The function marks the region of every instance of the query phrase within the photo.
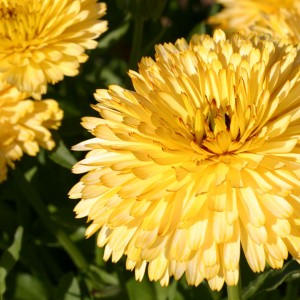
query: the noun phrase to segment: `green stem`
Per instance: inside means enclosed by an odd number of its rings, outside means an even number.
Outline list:
[[[228,286],[227,284],[227,288],[228,300],[242,300],[241,289],[241,281],[239,280],[238,284],[234,286]]]
[[[294,280],[293,281],[289,281],[287,284],[287,291],[286,293],[285,300],[292,300],[297,299],[298,292],[299,288],[299,284],[298,281]]]
[[[140,59],[143,33],[144,21],[143,17],[139,14],[135,14],[134,24],[134,28],[132,45],[129,63],[129,68],[132,69],[136,69],[138,60]]]
[[[54,235],[60,244],[70,256],[77,268],[81,270],[88,268],[88,264],[83,256],[76,246],[65,232],[58,228],[57,224],[52,220],[50,215],[45,205],[37,192],[30,184],[30,183],[20,170],[16,169],[13,173],[15,174],[16,180],[19,186],[18,187],[20,191],[36,212],[50,232]]]
[[[83,270],[88,268],[88,263],[76,246],[66,233],[61,230],[57,229],[53,231],[53,235],[54,234],[61,245],[70,256],[72,259],[74,263],[79,270]]]

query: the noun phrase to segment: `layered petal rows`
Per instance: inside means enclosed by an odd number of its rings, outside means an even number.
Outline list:
[[[41,147],[51,151],[55,145],[50,130],[56,129],[60,126],[63,116],[63,112],[56,101],[51,99],[47,99],[42,101],[36,101],[28,99],[28,94],[19,92],[16,88],[7,84],[0,80],[0,182],[4,181],[7,177],[7,166],[14,167],[14,162],[22,157],[24,152],[31,156],[35,156]]]
[[[77,217],[87,217],[91,223],[86,231],[87,236],[98,233],[97,243],[101,247],[105,247],[104,258],[115,262],[126,254],[126,268],[135,270],[136,278],[142,280],[147,267],[150,280],[159,280],[162,285],[167,285],[171,276],[178,280],[184,273],[190,285],[198,285],[205,277],[212,289],[220,290],[225,282],[230,286],[238,283],[241,246],[249,265],[254,272],[264,271],[267,262],[273,268],[281,268],[290,253],[295,259],[300,259],[300,152],[299,141],[300,111],[300,49],[284,41],[272,41],[264,36],[253,36],[250,40],[236,33],[228,40],[222,30],[216,30],[212,38],[206,35],[195,35],[189,44],[183,39],[178,40],[174,45],[170,43],[156,46],[155,59],[143,58],[140,63],[138,72],[129,71],[135,91],[126,90],[118,86],[110,86],[108,90],[97,90],[95,97],[98,103],[92,107],[103,117],[83,117],[82,125],[95,137],[75,145],[74,150],[89,151],[85,158],[74,166],[73,173],[86,173],[70,192],[70,198],[81,199],[75,209]]]
[[[300,8],[300,0],[268,0],[264,1],[256,0],[217,0],[215,1],[223,6],[223,8],[220,12],[213,16],[209,18],[209,22],[225,30],[232,31],[242,31],[249,32],[253,29],[251,27],[257,22],[264,21],[262,20],[271,16],[271,18],[279,13],[281,9],[287,10],[288,11]]]
[[[64,76],[74,76],[78,74],[79,64],[85,62],[88,57],[85,53],[85,49],[94,49],[97,45],[95,39],[107,29],[107,22],[99,19],[106,13],[106,5],[95,0],[9,0],[0,0],[0,72],[6,82],[17,87],[20,91],[31,93],[34,97],[38,98],[47,91],[47,83],[55,83],[62,80]]]

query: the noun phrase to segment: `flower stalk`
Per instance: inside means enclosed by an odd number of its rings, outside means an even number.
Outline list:
[[[228,300],[242,300],[241,289],[241,281],[239,280],[237,285],[235,285],[231,286],[227,285],[227,290]]]
[[[142,42],[143,30],[144,25],[144,21],[143,17],[137,14],[136,13],[134,20],[134,28],[132,44],[130,57],[129,66],[130,69],[136,69],[136,66],[137,62],[140,58]]]
[[[65,250],[67,252],[78,269],[82,270],[87,269],[88,263],[77,248],[76,246],[65,232],[59,229],[51,218],[47,209],[36,191],[32,187],[29,183],[27,178],[22,173],[20,170],[16,169],[14,172],[19,189],[23,195],[33,208],[39,216],[45,225],[48,229],[56,238],[59,243]]]

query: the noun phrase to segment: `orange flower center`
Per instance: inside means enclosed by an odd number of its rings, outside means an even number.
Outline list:
[[[16,19],[17,17],[17,13],[15,8],[1,7],[0,10],[0,18],[3,19],[7,19],[5,20],[12,19]]]

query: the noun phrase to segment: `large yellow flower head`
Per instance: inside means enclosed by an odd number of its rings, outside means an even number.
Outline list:
[[[217,3],[223,5],[223,9],[217,14],[209,18],[209,23],[216,25],[221,28],[231,31],[249,31],[250,27],[257,21],[265,17],[264,14],[268,15],[276,13],[280,8],[292,9],[294,7],[300,5],[300,0],[268,0],[264,1],[258,0],[216,0]]]
[[[41,94],[46,93],[48,82],[55,83],[63,79],[64,75],[71,76],[75,76],[78,72],[79,64],[87,60],[87,55],[83,52],[87,49],[91,49],[97,46],[96,38],[107,29],[107,21],[98,20],[105,14],[106,6],[104,3],[98,3],[94,0],[0,0],[0,72],[3,73],[3,77],[9,84],[14,85],[21,91],[28,92],[37,97]]]
[[[139,72],[129,71],[135,91],[130,91],[117,86],[110,86],[109,90],[97,90],[95,96],[99,103],[93,107],[101,114],[102,118],[84,117],[82,125],[96,137],[76,145],[75,150],[89,150],[86,158],[76,164],[72,170],[76,173],[88,172],[70,191],[70,198],[81,198],[75,209],[78,217],[87,217],[92,222],[86,231],[87,237],[99,231],[97,242],[100,247],[105,246],[104,259],[112,258],[113,262],[119,261],[123,254],[127,256],[126,267],[135,270],[136,278],[142,280],[147,265],[150,280],[159,280],[162,285],[167,285],[170,277],[180,278],[184,273],[189,284],[197,285],[206,277],[211,288],[219,291],[225,282],[229,285],[236,285],[239,274],[240,245],[253,272],[263,271],[267,263],[273,268],[281,268],[289,253],[296,259],[300,259],[300,150],[299,143],[300,109],[300,52],[296,47],[284,42],[273,42],[263,37],[255,36],[250,41],[237,33],[228,41],[224,32],[218,29],[212,38],[206,35],[195,35],[189,44],[182,38],[174,44],[157,45],[155,59],[143,58],[139,66]]]
[[[55,145],[50,133],[49,129],[57,129],[60,125],[63,114],[56,101],[50,99],[41,101],[27,100],[27,93],[20,93],[15,87],[7,85],[0,80],[0,165],[0,182],[4,181],[7,176],[7,166],[14,167],[14,161],[18,160],[22,157],[23,153],[34,156],[38,153],[40,146],[46,149],[51,150]]]

